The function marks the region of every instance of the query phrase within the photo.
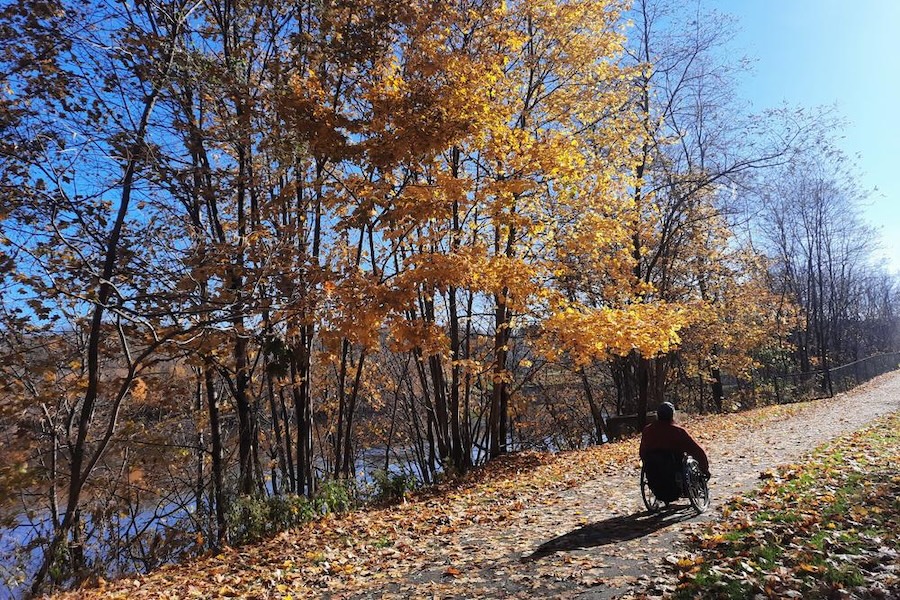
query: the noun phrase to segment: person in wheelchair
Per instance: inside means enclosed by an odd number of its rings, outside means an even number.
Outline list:
[[[684,428],[674,424],[674,406],[669,402],[664,402],[657,409],[657,422],[647,425],[642,431],[639,454],[643,464],[647,482],[655,497],[667,505],[687,493],[682,488],[684,479],[681,475],[683,467],[683,458],[685,454],[695,459],[701,473],[706,479],[710,478],[708,457],[704,451]]]

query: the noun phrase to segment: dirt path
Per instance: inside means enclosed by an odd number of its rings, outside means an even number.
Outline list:
[[[690,528],[715,517],[725,500],[756,485],[760,472],[781,464],[797,462],[819,444],[860,428],[881,415],[900,411],[900,372],[894,372],[832,399],[748,412],[729,417],[712,416],[686,420],[685,425],[706,448],[711,459],[713,508],[698,518],[684,502],[661,516],[646,514],[640,501],[636,440],[553,456],[525,453],[496,462],[464,481],[421,493],[405,504],[328,516],[258,544],[231,548],[150,573],[62,595],[58,598],[116,598],[124,600],[239,597],[248,599],[351,598],[584,598],[589,599],[659,597],[671,587],[663,573],[665,561]]]
[[[711,461],[712,508],[699,518],[685,505],[661,518],[646,516],[639,496],[637,463],[625,469],[546,496],[504,522],[460,527],[455,533],[426,543],[427,567],[358,594],[335,594],[340,597],[369,598],[451,598],[532,598],[537,597],[602,599],[657,596],[668,589],[665,579],[660,577],[664,560],[688,529],[700,521],[716,518],[719,508],[728,498],[754,487],[762,470],[799,460],[819,444],[861,427],[877,417],[900,410],[900,373],[885,375],[843,395],[802,405],[794,416],[746,430],[711,436],[704,442]]]

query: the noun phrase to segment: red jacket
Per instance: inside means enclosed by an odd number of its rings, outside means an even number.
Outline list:
[[[685,429],[672,423],[654,422],[645,427],[642,433],[639,454],[643,461],[650,452],[661,450],[675,452],[685,452],[697,460],[701,470],[705,473],[709,473],[709,462],[706,454]]]

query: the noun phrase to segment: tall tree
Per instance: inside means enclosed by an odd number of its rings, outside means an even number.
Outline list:
[[[723,58],[734,29],[729,19],[719,13],[702,11],[699,2],[689,7],[658,0],[637,1],[631,12],[636,32],[629,42],[628,56],[642,72],[636,79],[633,100],[641,116],[642,132],[636,155],[634,198],[639,216],[632,233],[633,278],[636,295],[675,304],[683,300],[676,263],[695,257],[697,261],[709,263],[708,247],[698,241],[698,227],[712,232],[721,225],[719,218],[732,210],[729,193],[716,193],[738,183],[743,174],[785,163],[796,150],[795,143],[812,124],[790,112],[773,111],[765,115],[744,117],[745,111],[733,96],[733,77],[743,66],[741,62]],[[661,402],[670,358],[660,355],[646,356],[635,353],[612,364],[633,395],[640,425],[649,406]]]
[[[38,591],[77,519],[84,489],[116,432],[120,407],[132,392],[132,384],[167,334],[165,324],[141,319],[155,304],[145,291],[144,266],[153,266],[152,248],[145,252],[133,245],[137,235],[154,236],[152,225],[133,217],[145,170],[153,155],[150,130],[156,104],[171,75],[179,33],[191,5],[178,3],[130,8],[109,4],[86,7],[38,3],[24,24],[6,34],[36,60],[37,67],[9,74],[26,84],[7,107],[17,118],[18,137],[31,149],[4,166],[4,176],[20,179],[14,209],[8,216],[19,232],[11,241],[28,260],[20,263],[20,283],[36,295],[31,308],[39,321],[59,318],[64,305],[54,299],[66,296],[86,339],[81,359],[83,386],[71,423],[72,438],[66,448],[69,477],[64,511],[34,582]],[[109,334],[118,335],[119,345],[112,353],[124,371],[124,376],[106,373],[103,363],[110,348]],[[53,37],[36,31],[50,24],[54,29]],[[39,97],[41,113],[27,109]],[[14,21],[21,16],[9,9],[4,13]],[[139,336],[147,336],[134,348]]]
[[[829,394],[832,390],[830,367],[860,357],[851,350],[857,337],[858,317],[866,278],[878,271],[871,262],[875,238],[870,227],[861,220],[859,209],[866,192],[858,184],[850,162],[831,146],[826,145],[823,152],[808,153],[788,167],[766,187],[761,215],[766,247],[774,255],[778,287],[791,297],[803,310],[804,324],[795,334],[796,361],[803,372],[815,367],[823,372],[822,387]]]

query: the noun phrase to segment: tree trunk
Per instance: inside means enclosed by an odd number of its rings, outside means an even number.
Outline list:
[[[489,438],[489,458],[496,458],[506,451],[505,431],[507,384],[508,373],[506,367],[509,336],[509,319],[505,296],[508,292],[505,288],[502,294],[495,297],[495,332],[493,348],[494,356],[494,362],[492,372],[492,383],[490,408],[488,424]]]
[[[291,385],[294,407],[297,434],[296,447],[296,469],[297,493],[311,497],[315,490],[314,471],[312,451],[313,432],[312,421],[312,410],[308,379],[309,365],[305,343],[302,339],[298,348],[300,357],[297,351],[291,352],[290,359]]]
[[[580,368],[579,373],[588,403],[594,425],[596,440],[599,445],[610,440],[608,433],[605,426],[600,405],[596,402],[591,385],[584,368]]]
[[[716,410],[719,414],[723,412],[724,392],[720,369],[714,366],[711,370],[712,379],[711,388],[712,395]]]
[[[181,24],[179,20],[174,30],[168,54],[159,70],[160,76],[145,100],[140,119],[124,163],[119,204],[111,229],[105,242],[104,256],[99,275],[94,282],[96,293],[88,332],[87,355],[87,384],[81,404],[81,410],[77,421],[78,429],[71,453],[69,487],[65,513],[60,526],[55,530],[46,555],[35,575],[32,586],[32,593],[38,593],[63,543],[68,537],[80,504],[82,490],[92,470],[106,449],[119,411],[114,410],[109,422],[105,439],[94,451],[94,456],[88,460],[87,442],[100,389],[100,363],[101,331],[107,305],[115,290],[113,283],[118,265],[121,239],[129,209],[139,162],[145,154],[145,137],[149,122],[163,85],[171,70],[175,53],[174,39]],[[126,382],[122,387],[126,392],[131,382]],[[133,378],[134,371],[130,368],[129,372]]]
[[[362,349],[356,367],[356,372],[352,389],[348,399],[345,423],[345,428],[343,432],[338,432],[338,435],[343,435],[344,440],[342,445],[344,450],[342,461],[338,469],[343,478],[350,480],[354,475],[353,438],[353,429],[356,406],[358,401],[360,390],[360,386],[363,373],[366,356],[366,351]]]
[[[650,360],[638,355],[637,360],[636,376],[638,388],[638,393],[636,411],[637,409],[637,425],[639,430],[643,430],[647,423],[646,416],[648,408],[650,381]]]
[[[224,478],[224,450],[222,440],[220,412],[213,374],[215,370],[211,358],[205,356],[203,369],[210,428],[210,433],[212,456],[212,467],[213,489],[216,519],[216,544],[219,549],[227,542],[226,500]]]
[[[195,441],[196,447],[196,474],[194,494],[195,509],[198,515],[204,514],[208,516],[204,508],[205,490],[206,486],[205,459],[206,455],[205,438],[203,430],[198,427]],[[194,410],[195,418],[199,423],[200,419],[200,415],[204,409],[203,394],[203,369],[198,369],[196,373],[196,380],[194,394]],[[208,522],[203,525],[208,526]]]
[[[288,481],[288,473],[286,459],[286,441],[283,434],[281,424],[281,412],[276,401],[276,396],[274,382],[274,374],[266,372],[266,376],[267,394],[269,402],[269,407],[272,423],[272,432],[274,440],[274,447],[272,450],[275,454],[270,458],[277,464],[278,472],[282,482],[280,486],[276,483],[276,469],[274,464],[271,471],[273,494],[279,494],[284,490]]]

